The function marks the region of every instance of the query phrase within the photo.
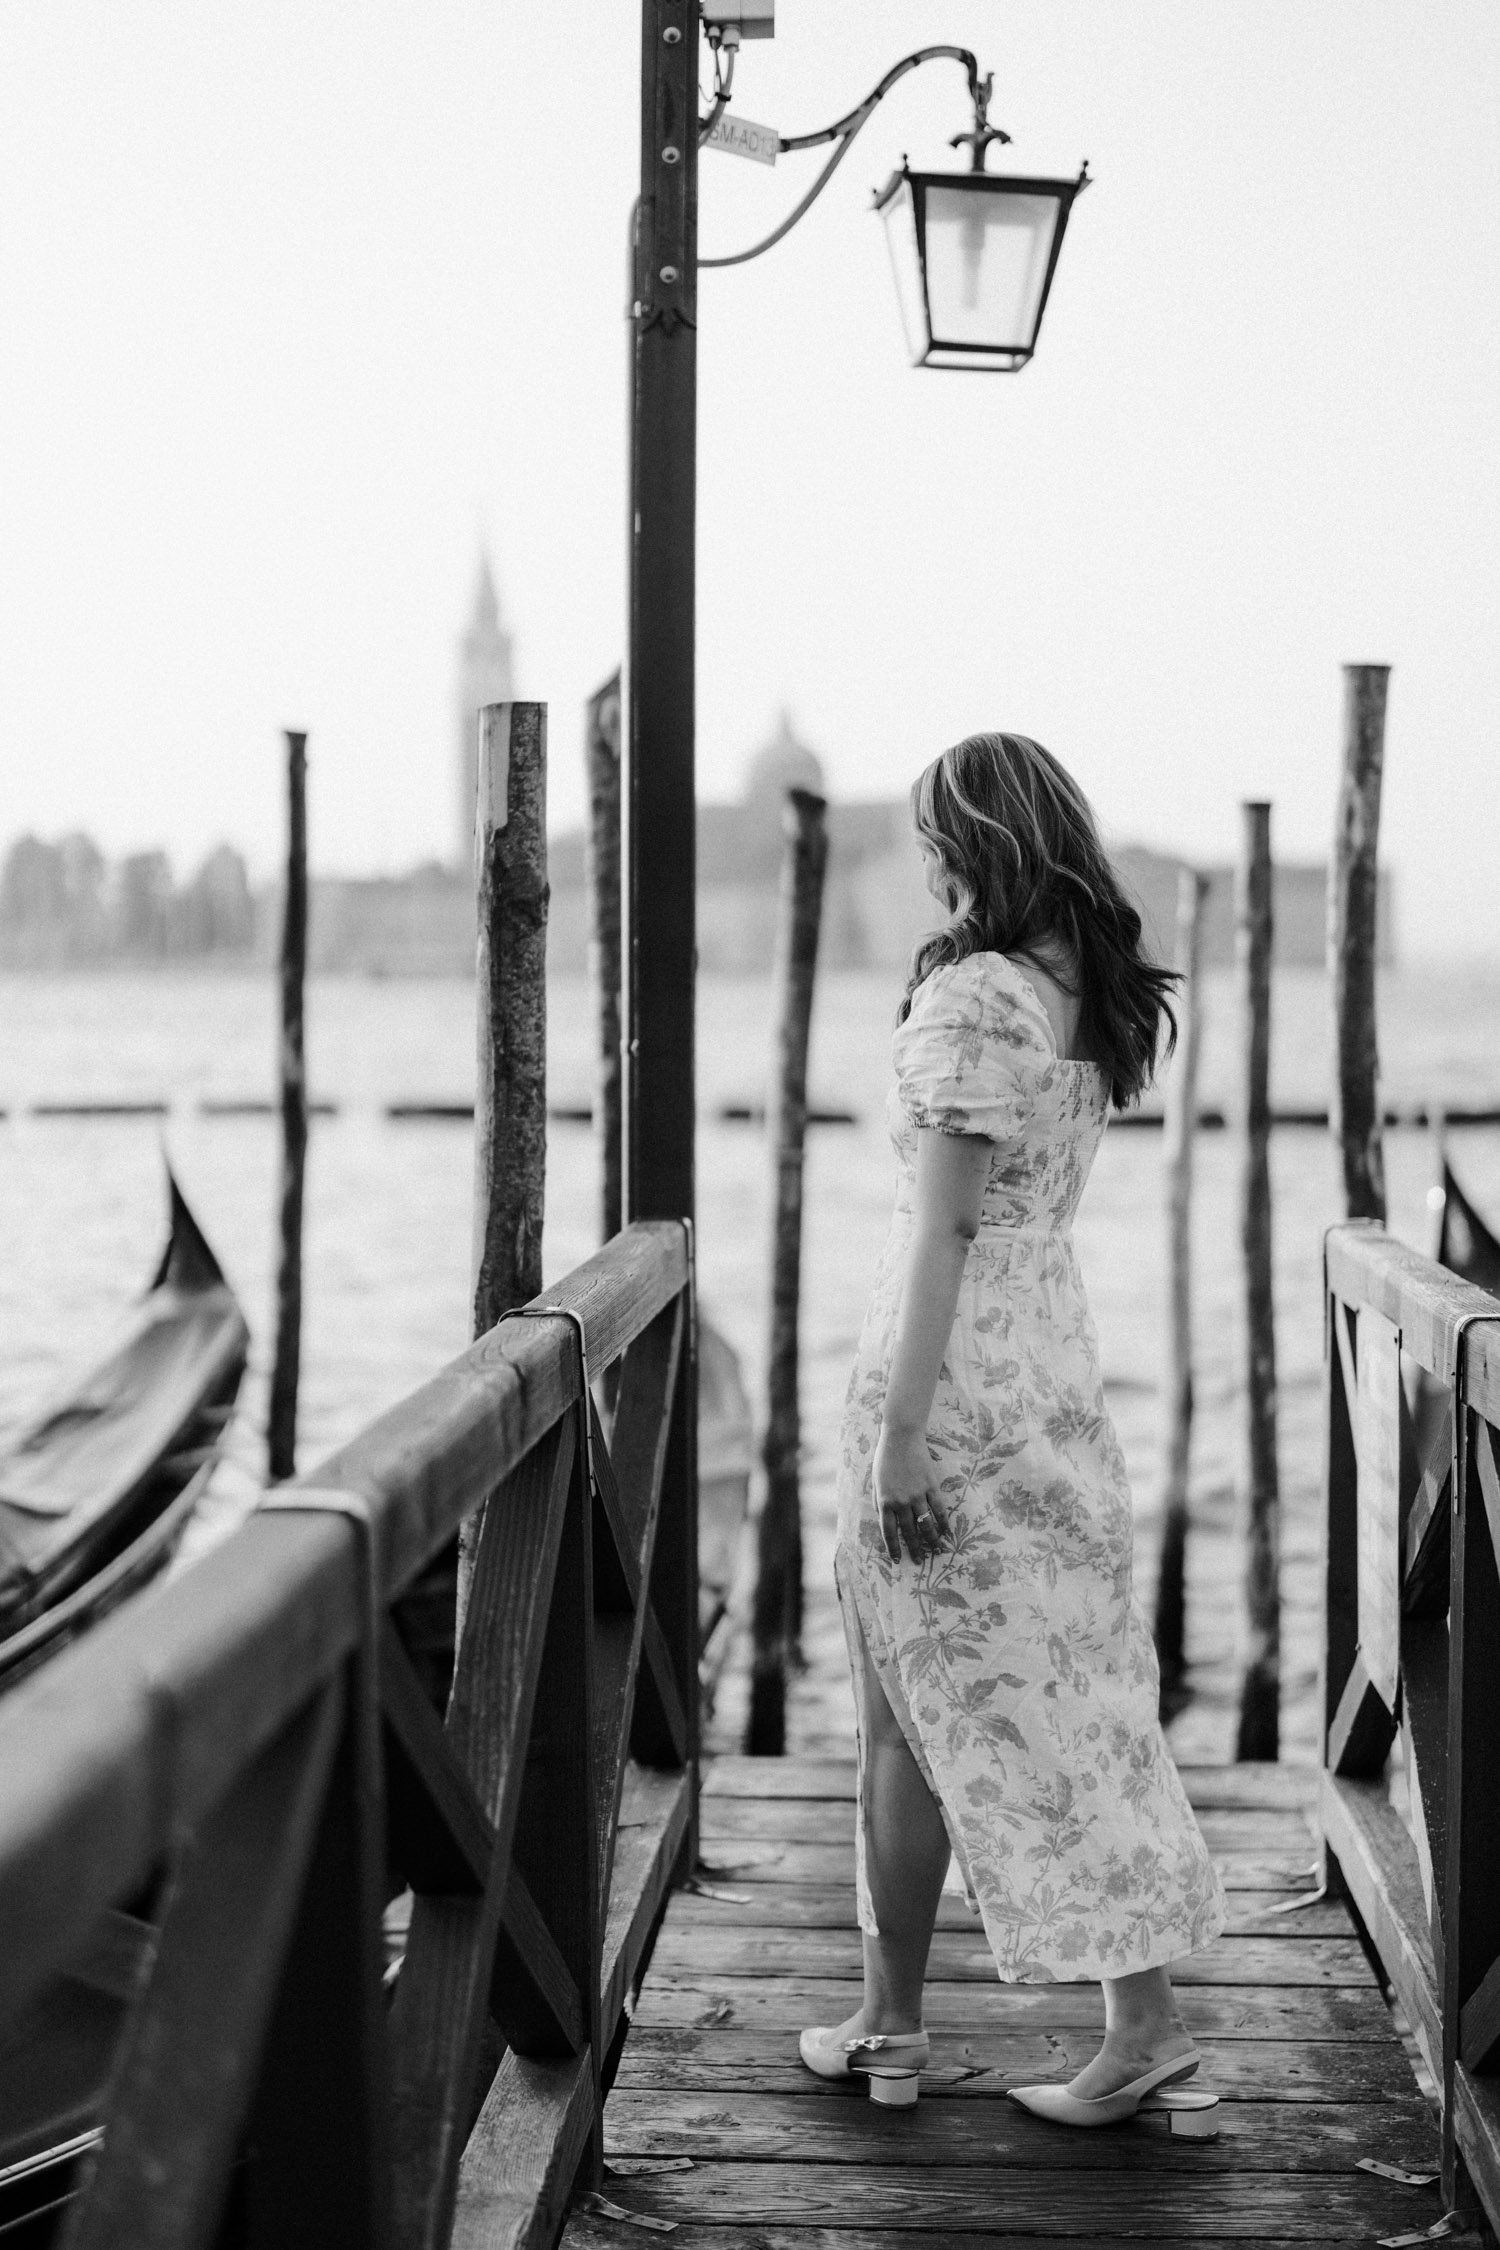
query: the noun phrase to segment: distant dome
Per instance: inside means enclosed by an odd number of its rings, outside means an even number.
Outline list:
[[[748,803],[772,798],[779,802],[787,789],[796,787],[819,795],[827,794],[823,770],[817,757],[795,734],[789,712],[783,709],[776,733],[754,756],[748,769],[745,796]]]

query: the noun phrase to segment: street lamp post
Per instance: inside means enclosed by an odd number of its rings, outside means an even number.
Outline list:
[[[629,631],[625,691],[623,1195],[626,1219],[695,1218],[695,865],[694,692],[697,276],[700,267],[740,264],[782,240],[819,195],[876,107],[905,75],[929,61],[952,60],[964,68],[974,109],[973,130],[954,139],[971,147],[971,171],[953,174],[897,172],[878,199],[891,240],[909,345],[916,364],[1014,372],[1030,361],[1073,197],[1087,181],[1012,179],[986,171],[988,147],[1010,137],[987,121],[991,86],[966,48],[932,45],[900,60],[856,108],[820,131],[779,141],[783,152],[832,144],[832,154],[800,203],[767,237],[740,253],[700,261],[697,244],[700,13],[716,52],[715,120],[724,112],[739,40],[771,34],[773,0],[642,0],[641,148],[632,291]],[[672,1649],[696,1646],[696,1375],[690,1338],[667,1458],[653,1592]],[[678,1687],[696,1743],[696,1668],[679,1656]]]
[[[634,240],[630,420],[629,614],[623,755],[623,1198],[625,1220],[695,1218],[695,568],[698,83],[698,0],[643,0],[640,189]],[[695,1338],[685,1335],[667,1449],[649,1597],[664,1631],[694,1755],[698,1739],[697,1378]],[[631,1748],[649,1762],[671,1762],[669,1749],[646,1738],[637,1719]],[[689,1870],[696,1857],[696,1814],[683,1853]]]

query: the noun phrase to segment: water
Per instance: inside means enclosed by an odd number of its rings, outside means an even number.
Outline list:
[[[255,1340],[222,1506],[244,1499],[260,1466],[272,1295],[277,1136],[272,1118],[202,1118],[198,1101],[271,1094],[275,995],[270,979],[162,973],[0,978],[0,1371],[0,1443],[67,1370],[93,1357],[148,1274],[162,1235],[161,1142],[245,1305]],[[314,1122],[309,1168],[300,1460],[309,1465],[466,1344],[472,1136],[463,1124],[384,1121],[385,1101],[469,1098],[473,1079],[473,988],[463,982],[328,980],[310,987],[308,1037],[313,1093],[341,1104],[338,1117]],[[826,1604],[833,1453],[843,1386],[889,1211],[893,1168],[882,1121],[894,989],[884,976],[841,974],[824,978],[813,1032],[813,1096],[860,1113],[858,1126],[814,1131],[807,1167],[804,1406],[814,1672],[836,1678],[835,1626]],[[1189,1631],[1200,1698],[1176,1731],[1179,1751],[1219,1755],[1227,1742],[1238,1630],[1239,1294],[1234,1140],[1226,1133],[1200,1136],[1195,1210],[1197,1423]],[[1281,1466],[1286,1512],[1288,1746],[1310,1750],[1315,1736],[1322,1229],[1339,1215],[1336,1164],[1325,1134],[1288,1130],[1273,1138]],[[1163,1237],[1160,1133],[1107,1134],[1077,1227],[1110,1393],[1137,1496],[1139,1580],[1148,1599],[1154,1575]],[[761,982],[705,978],[700,988],[700,1274],[705,1307],[743,1355],[753,1397],[760,1395],[766,1240],[764,1154],[757,1130],[715,1122],[718,1104],[757,1098],[770,1046],[770,994]],[[1394,1101],[1480,1105],[1500,1100],[1500,976],[1410,969],[1385,978],[1380,995],[1386,1095]],[[1327,988],[1314,971],[1277,977],[1272,1097],[1289,1106],[1327,1097]],[[552,1128],[544,1260],[551,1280],[596,1246],[595,1152],[586,1127]],[[550,995],[549,1080],[555,1102],[588,1101],[592,1031],[584,981],[562,977]],[[1426,1248],[1431,1154],[1424,1134],[1386,1137],[1392,1230]],[[1233,1100],[1235,1020],[1228,975],[1209,982],[1202,1092],[1207,1103]],[[32,1100],[166,1099],[167,1120],[39,1119],[20,1114]],[[1500,1213],[1500,1132],[1457,1135],[1454,1157],[1480,1207]],[[841,1706],[811,1697],[806,1727],[841,1726]],[[731,1735],[738,1715],[731,1687],[719,1723]]]

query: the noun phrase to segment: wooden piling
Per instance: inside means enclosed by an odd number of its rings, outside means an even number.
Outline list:
[[[546,1145],[546,941],[549,894],[546,863],[546,705],[533,701],[490,704],[481,710],[475,848],[478,885],[477,1028],[472,1323],[476,1339],[541,1290]],[[481,1520],[467,1522],[460,1537],[456,1630],[460,1639]]]
[[[823,798],[794,788],[787,792],[776,951],[777,1047],[767,1107],[772,1169],[772,1269],[768,1363],[768,1411],[763,1453],[765,1488],[758,1528],[757,1575],[752,1617],[752,1675],[746,1749],[752,1755],[784,1754],[787,1673],[798,1657],[802,1618],[803,1569],[800,1507],[799,1318],[804,1158],[807,1110],[807,1058],[828,842]]]
[[[478,908],[473,1327],[476,1338],[541,1289],[546,1126],[546,938],[549,895],[546,867],[546,705],[514,702],[487,705],[480,714],[479,799],[476,820]]]
[[[599,1155],[602,1241],[611,1239],[621,1227],[623,1146],[621,1028],[621,676],[618,669],[588,701],[586,723],[586,751],[590,816],[586,833],[586,867],[590,906],[589,963],[597,1031],[593,1125]]]
[[[276,1332],[268,1417],[268,1478],[274,1484],[294,1475],[300,1359],[304,1182],[308,1128],[304,1018],[308,905],[306,787],[306,733],[286,731],[288,791],[287,859],[280,964],[280,1112],[282,1132]]]
[[[1378,897],[1377,855],[1389,666],[1346,664],[1343,760],[1328,897],[1328,957],[1334,1009],[1336,1054],[1331,1124],[1339,1144],[1347,1217],[1386,1221],[1376,1014],[1377,909]]]
[[[1246,1586],[1248,1649],[1241,1689],[1236,1760],[1275,1760],[1279,1753],[1280,1640],[1280,1512],[1277,1456],[1272,1221],[1269,1170],[1269,1061],[1273,930],[1270,804],[1246,802],[1237,889],[1236,951],[1243,1006],[1244,1065],[1241,1101],[1242,1146],[1241,1231],[1246,1297],[1247,1535]]]
[[[1203,909],[1210,880],[1195,869],[1183,867],[1179,874],[1175,958],[1179,975],[1177,1048],[1166,1092],[1164,1146],[1168,1249],[1168,1311],[1164,1379],[1166,1417],[1162,1536],[1155,1610],[1155,1632],[1164,1707],[1180,1702],[1185,1677],[1186,1549],[1189,1512],[1191,1434],[1193,1417],[1191,1250],[1192,1173],[1202,1012],[1200,961]]]

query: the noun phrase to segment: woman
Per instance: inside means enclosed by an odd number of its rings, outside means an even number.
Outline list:
[[[1141,926],[1101,848],[1089,803],[1056,758],[1025,736],[969,737],[927,767],[912,794],[928,885],[952,919],[919,947],[897,1025],[891,1123],[900,1169],[896,1211],[849,1389],[842,1445],[836,1573],[854,1677],[860,1770],[856,1876],[865,1965],[864,2005],[845,2023],[803,2033],[802,2059],[823,2076],[869,2071],[873,2082],[926,2063],[921,1988],[951,1849],[1005,1981],[1102,1980],[1107,2028],[1101,2052],[1066,2085],[1011,2089],[1028,2108],[1064,2123],[1105,2124],[1131,2114],[1147,2092],[1193,2074],[1200,2061],[1174,2004],[1167,1964],[1203,1946],[1224,1927],[1222,1890],[1159,1728],[1155,1651],[1132,1595],[1132,1511],[1123,1460],[1108,1412],[1070,1225],[1112,1104],[1125,1109],[1151,1079],[1162,1032],[1174,1037],[1169,975],[1141,958]]]

